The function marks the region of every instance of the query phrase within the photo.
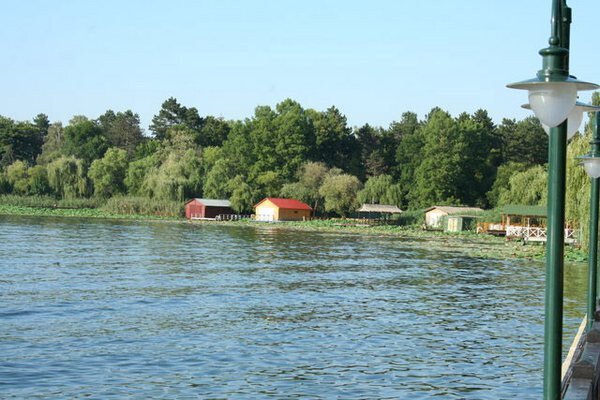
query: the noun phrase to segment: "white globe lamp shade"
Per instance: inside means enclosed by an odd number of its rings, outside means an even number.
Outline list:
[[[600,178],[600,157],[594,157],[589,156],[585,157],[582,157],[582,163],[587,174],[592,178]]]
[[[577,86],[565,83],[557,83],[550,82],[541,84],[529,89],[529,103],[534,113],[541,123],[550,127],[555,127],[561,124],[569,115],[575,105],[577,94]]]
[[[575,134],[578,130],[583,120],[583,115],[585,110],[581,107],[575,106],[568,115],[567,120],[567,140],[570,140]],[[542,123],[542,127],[548,135],[550,132],[550,127],[547,125]]]

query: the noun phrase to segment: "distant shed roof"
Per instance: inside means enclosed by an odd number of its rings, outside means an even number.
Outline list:
[[[356,211],[359,212],[368,212],[391,213],[402,213],[403,211],[399,208],[398,207],[393,205],[373,204],[364,204]]]
[[[271,198],[269,197],[264,199],[254,206],[255,207],[268,200],[279,208],[284,209],[305,210],[312,211],[312,208],[306,204],[298,200],[293,199],[277,198]]]
[[[195,200],[201,203],[205,206],[214,207],[231,207],[231,204],[229,200],[212,199],[208,199],[196,198],[189,201]]]
[[[546,206],[517,205],[507,205],[502,208],[502,213],[508,215],[530,216],[545,217],[547,216],[547,210]]]
[[[426,209],[425,212],[428,212],[437,209],[449,215],[454,214],[459,214],[466,215],[474,213],[483,212],[484,210],[480,208],[476,207],[470,207],[448,206],[434,206]]]

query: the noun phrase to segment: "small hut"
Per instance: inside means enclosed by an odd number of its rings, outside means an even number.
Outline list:
[[[371,204],[364,203],[357,211],[361,217],[378,219],[389,219],[392,215],[397,214],[401,214],[403,211],[395,205]]]
[[[229,200],[207,199],[195,198],[185,203],[185,210],[186,218],[191,219],[214,219],[219,215],[235,214],[234,210],[231,208],[231,204]]]
[[[458,230],[462,230],[465,225],[466,220],[474,218],[475,214],[485,211],[483,209],[476,207],[443,206],[434,206],[425,210],[425,226],[429,229],[439,229],[455,231]],[[448,220],[453,221],[448,224]],[[451,216],[454,218],[449,218]]]
[[[255,210],[255,219],[258,221],[299,221],[309,219],[312,212],[312,208],[306,204],[298,200],[281,198],[266,198],[254,206]]]

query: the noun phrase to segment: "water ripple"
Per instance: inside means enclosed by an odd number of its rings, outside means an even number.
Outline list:
[[[231,227],[178,224],[0,217],[0,297],[4,306],[0,314],[0,389],[5,397],[28,398],[219,398],[486,399],[537,399],[541,395],[543,266],[533,262],[469,259],[451,252],[435,253],[423,246],[408,245],[396,238],[286,231],[276,228]],[[567,269],[565,321],[570,335],[581,318],[585,281],[585,268],[575,265]]]

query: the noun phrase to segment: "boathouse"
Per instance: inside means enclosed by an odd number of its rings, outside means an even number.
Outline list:
[[[187,219],[213,219],[220,215],[227,215],[234,214],[230,201],[229,200],[207,199],[195,198],[185,203],[185,214]]]
[[[281,198],[265,198],[254,206],[255,210],[255,219],[258,221],[297,221],[310,219],[312,208],[306,204],[298,200]]]
[[[460,225],[462,230],[463,223],[465,217],[474,217],[476,214],[484,211],[483,209],[476,207],[443,206],[433,206],[425,210],[425,227],[429,229],[438,229],[449,230],[448,225],[444,226],[447,222],[449,216],[460,217],[464,217],[459,219],[455,218],[451,218],[452,223],[451,223],[453,230]]]
[[[364,203],[357,211],[362,218],[366,218],[371,219],[373,218],[378,219],[389,219],[392,215],[397,214],[401,214],[403,211],[398,207],[394,205],[374,204],[370,204]]]

